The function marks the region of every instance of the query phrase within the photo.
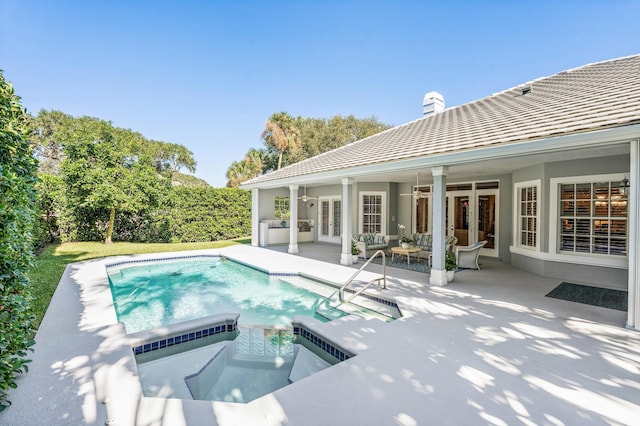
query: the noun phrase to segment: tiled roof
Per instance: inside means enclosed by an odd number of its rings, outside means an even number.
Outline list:
[[[369,165],[513,143],[640,123],[640,54],[587,65],[535,80],[473,102],[454,107],[437,114],[421,118],[253,179],[245,184],[255,184],[305,175],[338,170],[358,166]],[[523,94],[524,87],[530,87],[530,93]]]

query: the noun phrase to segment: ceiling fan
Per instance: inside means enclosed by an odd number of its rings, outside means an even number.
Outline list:
[[[307,187],[305,186],[304,194],[300,197],[297,198],[302,201],[304,203],[306,203],[311,200],[315,200],[318,198],[308,196],[307,193]]]
[[[416,173],[416,185],[414,190],[410,193],[400,194],[402,196],[413,196],[415,199],[426,198],[429,196],[421,191],[420,192],[419,177],[419,173]]]

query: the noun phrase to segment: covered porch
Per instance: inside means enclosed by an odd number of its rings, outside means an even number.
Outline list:
[[[640,55],[587,65],[536,80],[469,103],[448,108],[247,181],[241,186],[252,191],[252,244],[264,246],[258,229],[262,221],[273,219],[274,199],[287,200],[288,221],[281,227],[289,230],[288,253],[299,253],[299,218],[313,220],[313,240],[341,244],[341,265],[352,264],[351,241],[355,234],[373,242],[393,244],[405,233],[429,235],[432,263],[428,284],[446,286],[445,249],[447,238],[456,237],[459,246],[487,240],[481,254],[541,276],[599,286],[611,286],[629,293],[627,327],[637,329],[640,316],[639,244],[640,207],[636,190],[640,185],[640,117],[638,108]]]
[[[288,225],[280,230],[287,237],[274,249],[303,256],[310,246],[306,242],[332,243],[335,252],[319,259],[349,265],[353,262],[351,254],[351,235],[372,230],[384,236],[389,245],[396,245],[403,234],[429,233],[433,240],[433,255],[428,275],[421,275],[419,281],[433,285],[446,285],[444,249],[447,236],[456,235],[459,245],[473,244],[477,241],[490,240],[481,253],[483,261],[503,262],[539,276],[629,291],[628,326],[635,327],[637,304],[637,228],[638,206],[636,198],[620,195],[618,187],[626,178],[632,192],[640,183],[637,158],[640,150],[638,140],[620,141],[629,131],[625,130],[624,135],[602,134],[585,142],[584,136],[557,138],[525,155],[493,150],[472,159],[468,154],[452,155],[448,166],[426,167],[430,160],[416,160],[406,164],[386,164],[360,169],[348,178],[321,175],[301,177],[283,188],[281,180],[252,190],[253,219],[252,246],[262,246],[260,222],[272,215],[274,199],[296,200],[288,204]],[[582,203],[595,209],[605,185],[607,206],[623,206],[623,222],[610,207],[606,217],[595,217],[595,210],[585,231],[590,234],[590,242],[583,246],[575,226],[580,218],[575,206]],[[605,245],[597,246],[596,241],[603,241],[596,226],[603,223],[620,225],[621,232],[608,225]],[[310,238],[302,239],[294,224],[301,220],[310,223]],[[584,181],[591,192],[585,203],[578,199]],[[563,216],[568,205],[575,217]],[[322,251],[315,250],[310,256],[323,256]],[[567,196],[576,197],[574,201],[564,201]],[[625,247],[618,250],[620,241]]]

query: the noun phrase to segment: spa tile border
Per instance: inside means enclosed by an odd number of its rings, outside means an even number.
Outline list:
[[[137,355],[189,342],[195,340],[228,332],[233,332],[237,329],[237,324],[225,324],[207,328],[201,330],[189,332],[181,335],[154,341],[133,347],[134,354]]]
[[[340,361],[344,361],[354,356],[355,355],[348,352],[342,348],[330,342],[322,336],[311,331],[302,325],[300,324],[294,324],[293,331],[294,337],[302,337],[329,355]]]

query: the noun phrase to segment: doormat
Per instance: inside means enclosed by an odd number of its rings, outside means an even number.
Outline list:
[[[611,289],[563,282],[545,296],[549,297],[596,306],[623,311],[627,312],[627,307],[628,295],[626,291]]]

